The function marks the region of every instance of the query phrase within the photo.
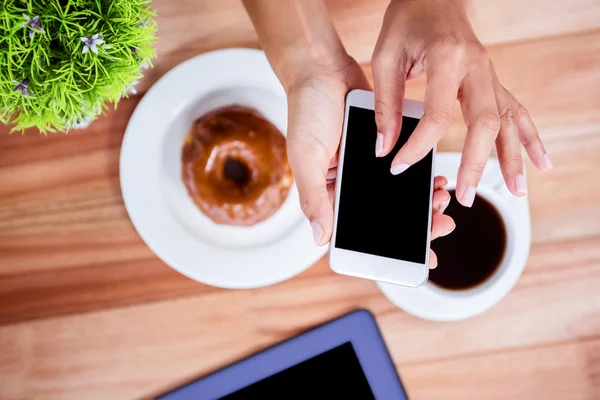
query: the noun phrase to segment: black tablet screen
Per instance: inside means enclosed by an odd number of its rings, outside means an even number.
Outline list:
[[[255,399],[286,399],[290,398],[309,399],[375,399],[351,343],[347,342],[326,352],[305,361],[282,371],[226,396],[220,399],[226,400]]]

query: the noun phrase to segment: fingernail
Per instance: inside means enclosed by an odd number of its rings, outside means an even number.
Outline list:
[[[337,176],[337,169],[335,168],[331,168],[333,169],[329,169],[326,175],[326,180],[330,180],[336,178]]]
[[[465,191],[463,195],[461,200],[461,204],[466,207],[471,207],[473,204],[475,198],[476,192],[476,188],[472,186],[469,186]]]
[[[439,235],[441,237],[447,236],[448,235],[454,231],[456,227],[456,225],[454,225],[451,230],[444,232]]]
[[[397,175],[407,170],[410,166],[411,165],[404,163],[400,163],[402,164],[395,165],[391,167],[391,170],[390,170],[393,175]]]
[[[320,223],[316,222],[318,221],[312,221],[311,224],[315,244],[319,245],[319,243],[323,235],[323,231]]]
[[[383,151],[383,134],[378,132],[377,134],[376,143],[376,147],[375,151],[376,157],[380,157]]]
[[[438,210],[439,213],[443,213],[445,211],[449,204],[451,199],[449,199],[441,203],[440,204]]]
[[[548,154],[544,154],[544,160],[545,166],[547,170],[551,170],[553,169],[553,165],[550,158]]]
[[[515,181],[516,191],[521,194],[527,194],[527,186],[525,178],[523,174],[520,174],[516,176]]]

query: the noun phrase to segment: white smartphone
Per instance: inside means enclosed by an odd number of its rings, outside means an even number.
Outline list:
[[[373,92],[353,89],[346,97],[345,115],[337,173],[334,228],[329,251],[329,264],[336,273],[413,287],[421,286],[428,279],[435,148],[424,158],[399,175],[392,175],[390,169],[393,158],[412,133],[423,114],[423,103],[411,100],[404,100],[402,129],[397,143],[390,155],[380,158],[375,157],[376,130]]]

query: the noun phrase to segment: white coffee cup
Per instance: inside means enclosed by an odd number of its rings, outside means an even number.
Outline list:
[[[385,283],[378,283],[384,294],[395,304],[409,313],[425,319],[439,321],[453,321],[469,318],[488,310],[506,296],[516,283],[521,275],[526,264],[531,242],[531,229],[528,203],[526,198],[518,198],[512,195],[506,188],[504,183],[491,177],[485,181],[483,179],[477,191],[477,195],[482,197],[494,206],[501,217],[506,229],[507,239],[504,255],[500,265],[492,275],[482,283],[472,288],[464,290],[448,290],[429,282],[416,289],[407,288]],[[456,181],[452,180],[447,187],[448,190],[455,189]],[[444,175],[443,171],[438,170],[435,174]],[[448,153],[448,157],[457,153]],[[496,160],[490,161],[497,164]]]

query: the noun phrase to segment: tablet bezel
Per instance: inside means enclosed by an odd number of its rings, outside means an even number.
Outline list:
[[[399,399],[408,399],[373,316],[369,311],[361,309],[352,312],[264,350],[208,375],[157,397],[158,400],[214,399],[228,395],[273,375],[319,355],[348,342],[351,343],[373,394],[376,399],[390,398]]]

